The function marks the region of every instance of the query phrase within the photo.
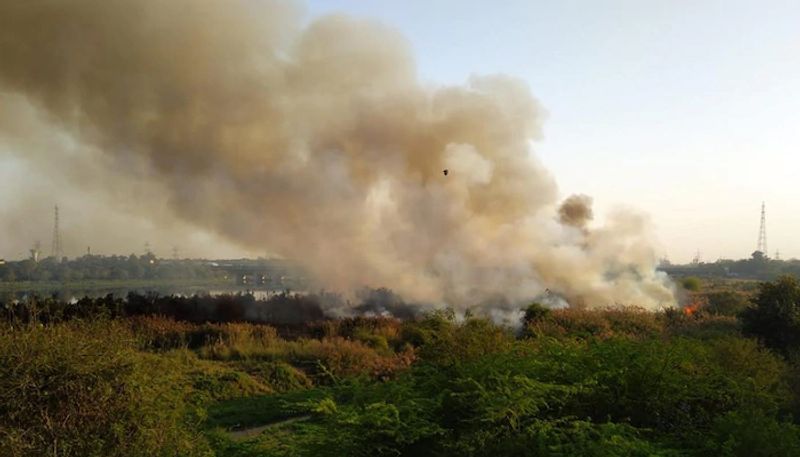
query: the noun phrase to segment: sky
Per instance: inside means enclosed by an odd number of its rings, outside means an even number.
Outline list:
[[[766,202],[769,255],[780,249],[781,258],[800,257],[800,194],[799,177],[800,115],[800,1],[621,0],[508,1],[493,2],[457,0],[405,1],[314,0],[306,4],[311,16],[338,12],[377,19],[403,33],[415,51],[420,79],[433,84],[463,83],[471,74],[505,73],[525,79],[548,113],[543,137],[535,143],[535,152],[556,177],[562,194],[583,193],[593,196],[598,217],[619,205],[649,213],[665,253],[672,262],[688,262],[699,250],[702,261],[747,257],[757,246],[761,202]]]
[[[689,262],[698,250],[703,261],[747,257],[756,248],[761,202],[766,202],[769,255],[780,249],[781,258],[800,257],[800,186],[796,185],[800,162],[796,155],[800,138],[800,1],[618,0],[502,1],[439,0],[419,1],[309,0],[305,5],[308,21],[333,12],[374,19],[404,34],[415,54],[419,78],[432,86],[464,83],[472,75],[503,73],[524,79],[547,112],[543,136],[534,142],[535,153],[556,178],[562,197],[579,192],[593,196],[597,219],[621,205],[649,214],[660,242],[659,250],[673,262]],[[0,259],[25,257],[28,245],[39,239],[47,252],[52,230],[52,206],[55,199],[62,207],[62,226],[68,255],[81,255],[89,244],[99,253],[139,252],[148,239],[159,255],[169,256],[174,246],[193,256],[239,256],[255,254],[183,223],[165,228],[151,220],[169,211],[167,203],[121,207],[109,203],[113,196],[98,195],[89,185],[57,198],[69,179],[38,175],[35,164],[22,163],[4,152],[0,141],[0,215],[6,239],[0,239]],[[121,229],[114,236],[100,232],[82,217],[94,208]],[[70,151],[68,139],[42,138],[38,149]],[[25,220],[10,220],[22,205],[30,206]],[[139,185],[133,182],[115,185],[122,194]]]

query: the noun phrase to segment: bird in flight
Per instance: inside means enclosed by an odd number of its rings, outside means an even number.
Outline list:
[[[449,171],[448,169],[444,169],[443,171],[443,175],[446,176],[448,175]]]

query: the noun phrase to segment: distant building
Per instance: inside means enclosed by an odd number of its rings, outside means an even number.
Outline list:
[[[5,263],[6,263],[4,259],[0,258],[0,265],[5,265]]]

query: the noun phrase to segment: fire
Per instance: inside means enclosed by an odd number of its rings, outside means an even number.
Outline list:
[[[692,316],[700,310],[702,303],[702,302],[698,300],[686,305],[683,309],[683,311],[684,315],[688,316]]]

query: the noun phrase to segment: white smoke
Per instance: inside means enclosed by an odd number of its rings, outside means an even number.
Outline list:
[[[558,215],[558,192],[553,178],[533,156],[529,142],[540,134],[542,110],[524,82],[507,76],[472,77],[465,86],[425,87],[417,80],[414,60],[404,39],[395,31],[375,23],[343,16],[326,16],[305,25],[291,3],[197,0],[116,2],[104,0],[33,0],[0,3],[0,90],[19,95],[80,144],[103,152],[106,174],[130,180],[138,172],[155,183],[175,216],[242,246],[299,260],[326,288],[346,291],[365,286],[388,286],[411,300],[470,306],[501,296],[511,305],[549,291],[574,304],[601,306],[620,304],[652,307],[674,303],[671,285],[655,269],[657,261],[646,219],[632,214],[615,214],[604,227],[588,228],[591,200],[573,197]],[[28,154],[23,142],[16,142],[19,157]],[[136,196],[116,195],[121,202]]]

